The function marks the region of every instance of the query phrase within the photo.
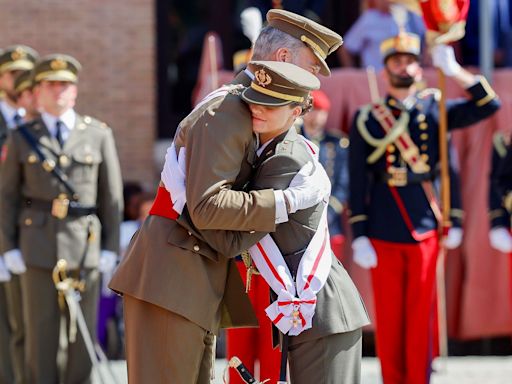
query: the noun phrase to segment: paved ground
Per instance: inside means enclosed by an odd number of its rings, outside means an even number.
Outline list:
[[[436,373],[434,373],[431,384],[512,384],[512,356],[507,357],[451,357],[444,363],[441,361],[437,360],[435,365]],[[362,366],[362,384],[381,384],[378,360],[373,358],[364,358]],[[118,361],[112,363],[112,369],[116,376],[117,381],[109,380],[105,380],[103,384],[127,384],[125,362]],[[226,364],[226,360],[219,359],[216,363],[216,380],[212,383],[217,384],[222,384],[222,372]],[[93,384],[101,384],[97,377]]]

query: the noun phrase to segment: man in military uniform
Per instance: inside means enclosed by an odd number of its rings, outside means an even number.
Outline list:
[[[16,99],[17,105],[20,109],[24,111],[22,118],[22,122],[29,122],[35,119],[40,116],[37,106],[35,96],[33,92],[34,83],[33,80],[33,71],[24,71],[18,75],[15,80],[14,87],[16,94]]]
[[[401,34],[383,42],[381,48],[385,66],[383,75],[388,84],[388,94],[382,102],[362,107],[355,116],[350,135],[349,165],[351,222],[355,239],[352,244],[355,262],[365,268],[371,268],[376,312],[377,353],[380,359],[384,384],[392,383],[413,384],[429,382],[431,339],[431,323],[438,242],[438,226],[439,208],[435,201],[432,184],[439,158],[438,141],[438,126],[439,118],[438,91],[430,89],[417,93],[415,83],[421,79],[421,68],[418,62],[420,43],[418,36],[406,33]],[[432,51],[434,65],[466,89],[470,97],[466,100],[450,100],[447,104],[448,129],[466,127],[491,115],[500,107],[494,92],[483,77],[471,75],[456,62],[451,46],[436,45]]]
[[[268,190],[240,192],[249,180],[255,155],[255,143],[250,112],[238,95],[240,89],[250,84],[252,73],[247,70],[238,75],[231,85],[221,88],[207,97],[181,122],[175,137],[176,148],[187,147],[187,207],[180,216],[173,208],[184,204],[185,196],[169,196],[170,184],[181,181],[172,177],[173,170],[164,167],[161,184],[150,216],[135,237],[111,282],[111,288],[124,294],[127,356],[129,381],[143,383],[209,383],[214,349],[213,334],[217,333],[220,326],[246,326],[257,325],[236,266],[203,241],[200,230],[213,229],[234,229],[253,232],[253,244],[266,233],[274,231],[277,223],[287,220],[286,200],[291,212],[315,205],[325,193],[325,176],[319,171],[310,176],[302,176],[288,192]],[[307,19],[285,11],[270,11],[266,17],[270,25],[261,32],[254,48],[254,59],[292,62],[313,73],[330,74],[324,59],[341,44],[341,37],[330,30]],[[171,149],[167,156],[176,156],[176,152]]]
[[[14,130],[6,142],[7,153],[1,170],[2,184],[0,189],[1,249],[5,256],[17,257],[26,264],[26,271],[21,277],[23,308],[26,326],[27,370],[29,383],[63,382],[70,383],[89,383],[92,365],[81,335],[77,336],[76,341],[69,340],[64,367],[57,367],[60,322],[69,319],[68,309],[59,297],[51,274],[58,260],[63,259],[67,262],[67,274],[80,281],[81,297],[80,305],[90,333],[94,336],[97,302],[99,290],[99,265],[105,270],[114,267],[119,244],[119,229],[122,205],[122,186],[119,163],[111,129],[104,124],[90,117],[78,115],[74,109],[77,93],[78,72],[81,67],[77,60],[67,55],[55,54],[41,59],[34,68],[35,95],[41,111],[41,117]],[[64,329],[76,329],[76,323],[71,319]],[[62,369],[64,377],[58,377]]]
[[[4,261],[11,277],[7,283],[0,283],[0,295],[5,297],[0,298],[0,316],[8,318],[8,327],[4,328],[4,319],[0,320],[0,361],[0,382],[11,375],[7,372],[11,369],[7,366],[12,360],[12,371],[15,376],[6,381],[12,383],[25,383],[24,328],[22,310],[20,276],[25,270],[22,260],[16,257],[11,258],[6,254]],[[5,49],[0,55],[0,89],[5,96],[0,102],[0,148],[4,143],[9,131],[21,123],[24,110],[17,104],[16,79],[20,74],[31,70],[38,55],[36,51],[29,47],[22,45],[14,45]],[[8,344],[11,352],[4,356],[3,350]],[[4,308],[2,301],[6,300]]]
[[[328,218],[331,243],[331,248],[340,261],[343,261],[343,246],[345,238],[342,221],[342,215],[344,208],[347,204],[348,194],[348,151],[349,139],[342,134],[326,131],[326,124],[331,104],[327,95],[323,91],[317,90],[312,92],[313,102],[313,109],[304,116],[301,132],[306,138],[314,142],[319,148],[319,161],[324,167],[329,177],[331,184],[331,195],[329,201]]]

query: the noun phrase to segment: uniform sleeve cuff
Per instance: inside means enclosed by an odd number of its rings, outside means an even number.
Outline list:
[[[275,201],[275,210],[276,208],[275,217],[275,224],[278,224],[283,223],[288,221],[288,214],[287,212],[285,198],[282,190],[276,190],[274,191]]]

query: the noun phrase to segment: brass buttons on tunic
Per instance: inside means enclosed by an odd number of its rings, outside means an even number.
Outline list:
[[[426,130],[428,128],[428,124],[426,122],[422,122],[419,124],[419,128],[422,130]]]
[[[68,156],[64,155],[60,155],[62,156],[59,156],[59,163],[62,167],[66,167],[70,164],[70,160]]]
[[[27,160],[29,164],[33,164],[37,162],[37,156],[34,154],[30,154],[27,159]]]
[[[31,226],[32,224],[32,219],[30,218],[26,218],[24,222],[25,225],[27,226]]]
[[[419,114],[417,117],[417,121],[420,122],[420,123],[425,121],[426,117],[424,114]]]
[[[197,244],[193,246],[193,250],[196,252],[198,252],[200,249],[199,244],[198,246]]]
[[[420,139],[423,140],[427,140],[429,137],[430,136],[426,133],[422,133],[420,136]]]

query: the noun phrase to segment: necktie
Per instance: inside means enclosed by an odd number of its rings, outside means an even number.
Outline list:
[[[60,120],[57,120],[56,125],[56,127],[55,136],[61,148],[62,148],[64,143],[64,139],[62,134],[63,126],[62,128],[63,124]]]
[[[17,126],[18,126],[23,123],[22,116],[20,114],[16,113],[13,118],[14,125]]]

